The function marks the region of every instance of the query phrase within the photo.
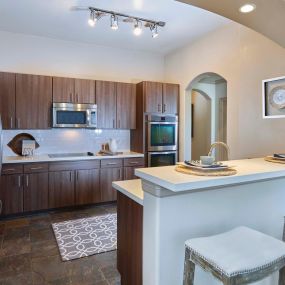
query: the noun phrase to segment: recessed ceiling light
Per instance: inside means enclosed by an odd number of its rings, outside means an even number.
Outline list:
[[[241,6],[239,10],[241,13],[249,13],[255,10],[256,9],[256,5],[254,4],[244,4],[246,5]]]

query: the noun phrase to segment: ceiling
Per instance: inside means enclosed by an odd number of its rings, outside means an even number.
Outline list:
[[[32,0],[8,0],[4,1],[0,1],[0,30],[5,31],[72,41],[101,45],[147,51],[165,54],[186,44],[217,28],[230,22],[230,20],[201,9],[172,0],[63,0],[50,0],[46,1]],[[89,15],[89,11],[76,11],[71,7],[80,6],[86,7],[91,6],[115,11],[132,15],[166,22],[166,26],[160,30],[159,37],[155,39],[152,38],[149,29],[144,29],[143,34],[139,37],[134,36],[132,32],[133,26],[130,24],[125,24],[121,23],[119,30],[115,31],[110,29],[110,21],[109,17],[100,20],[94,28],[88,26],[87,22]]]
[[[259,32],[273,40],[285,48],[285,0],[176,0],[178,1],[187,3],[221,15],[242,24],[251,28]],[[256,9],[254,12],[247,14],[243,14],[239,12],[239,8],[245,3],[251,3],[256,5]]]

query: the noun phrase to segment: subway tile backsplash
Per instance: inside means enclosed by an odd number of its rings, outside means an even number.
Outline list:
[[[52,153],[84,152],[90,151],[91,152],[98,152],[100,149],[102,144],[109,142],[109,138],[116,138],[118,143],[118,151],[130,151],[130,130],[103,130],[95,129],[97,130],[79,129],[51,129],[49,130],[4,130],[3,135],[4,139],[3,152],[5,156],[15,155],[11,149],[7,145],[13,137],[20,133],[28,133],[35,137],[40,146],[35,153],[36,155]]]

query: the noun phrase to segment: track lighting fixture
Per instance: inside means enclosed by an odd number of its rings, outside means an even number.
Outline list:
[[[137,20],[134,26],[134,30],[133,31],[134,35],[138,36],[141,35],[142,31],[142,24],[141,22]]]
[[[99,21],[102,17],[106,16],[110,16],[111,25],[111,29],[116,30],[119,28],[119,22],[129,23],[133,25],[134,27],[133,31],[134,35],[138,36],[142,34],[143,27],[151,29],[150,30],[154,39],[158,36],[158,28],[164,27],[167,23],[160,21],[156,21],[138,17],[128,15],[112,11],[105,10],[92,7],[73,7],[73,10],[83,11],[88,10],[90,13],[88,22],[90,26],[94,27],[97,21]]]
[[[118,17],[114,14],[112,15],[111,16],[111,29],[116,30],[118,30],[119,26],[118,25]]]

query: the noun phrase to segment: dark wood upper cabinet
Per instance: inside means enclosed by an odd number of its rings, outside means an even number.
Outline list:
[[[88,204],[97,203],[101,202],[100,183],[100,170],[98,169],[93,169],[89,170],[77,170],[76,173],[76,185],[75,189],[76,197],[76,205],[81,205]]]
[[[52,99],[52,78],[47,76],[32,75],[22,74],[16,74],[16,127],[19,129],[45,129],[49,128],[50,124],[50,120]]]
[[[112,182],[114,181],[118,181],[123,180],[123,168],[113,167],[115,168],[112,167],[108,168],[101,168],[100,171],[100,182],[101,198],[101,202],[105,202],[114,201],[117,199],[117,195],[116,191],[112,188]]]
[[[0,200],[2,200],[2,215],[8,215],[12,214],[21,213],[23,212],[23,196],[22,175],[20,174],[15,174],[11,175],[2,175],[1,178],[0,196]]]
[[[37,173],[25,174],[23,178],[24,178],[24,211],[34,211],[48,209],[48,172],[44,172],[42,173]]]
[[[75,79],[71,78],[55,77],[53,77],[53,102],[60,103],[65,103],[74,102],[75,100],[74,92],[75,90]]]
[[[117,109],[117,128],[120,129],[135,129],[136,127],[136,92],[135,85],[130,83],[116,83],[117,105],[116,103]]]
[[[49,208],[56,208],[60,207],[73,206],[75,203],[75,181],[74,177],[75,173],[74,171],[60,171],[56,172],[50,172],[49,175]]]
[[[164,83],[163,86],[163,101],[162,112],[168,114],[178,114],[179,106],[179,86],[178,84],[174,84]]]
[[[74,100],[75,98],[75,103],[84,103],[95,104],[95,82],[94,80],[76,79],[75,80],[75,93]]]
[[[145,103],[144,108],[145,112],[152,113],[161,113],[162,111],[162,100],[163,88],[163,84],[158,82],[144,82],[143,85],[144,96],[145,100],[144,101]]]
[[[108,129],[116,128],[116,84],[115,82],[103,81],[96,81],[96,100],[98,116],[97,127],[100,128],[110,128]]]
[[[14,129],[15,127],[15,104],[16,92],[15,87],[16,79],[15,74],[11,73],[0,72],[0,114],[2,119],[3,129]]]

